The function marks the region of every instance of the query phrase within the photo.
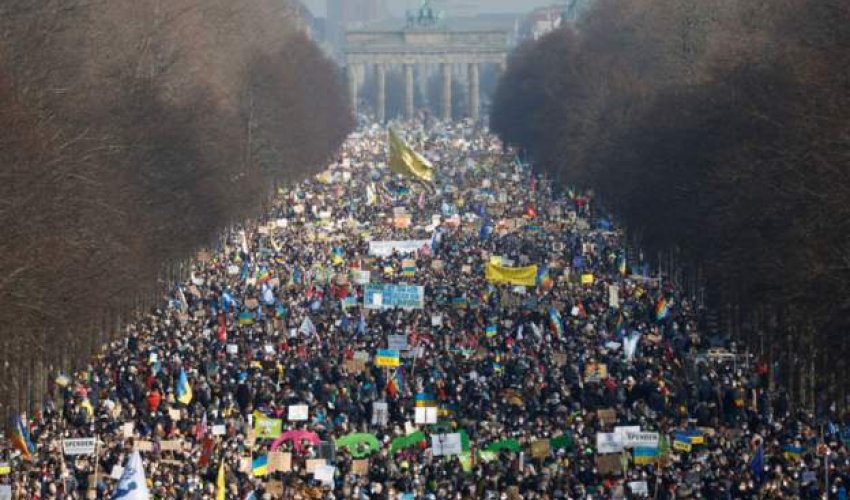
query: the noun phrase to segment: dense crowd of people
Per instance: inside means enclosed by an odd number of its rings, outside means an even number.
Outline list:
[[[200,254],[190,277],[171,292],[162,307],[139,319],[76,373],[58,376],[42,409],[23,418],[32,456],[5,443],[9,469],[0,482],[12,486],[13,499],[119,498],[121,469],[135,449],[139,450],[152,499],[215,499],[222,469],[227,499],[328,498],[378,499],[735,498],[845,498],[850,464],[841,417],[828,407],[815,414],[794,411],[781,390],[769,390],[769,369],[757,360],[711,348],[698,326],[702,310],[663,276],[649,276],[641,262],[627,255],[623,235],[594,203],[592,194],[562,189],[517,160],[494,136],[467,124],[444,125],[398,124],[395,129],[436,166],[433,186],[399,177],[387,168],[387,129],[376,126],[362,128],[346,142],[337,160],[319,176],[278,192],[266,217],[228,232],[219,250]],[[366,292],[372,283],[421,285],[424,300],[399,309]],[[642,453],[624,441],[625,429],[658,434],[658,441]],[[65,455],[63,439],[97,437],[96,453]],[[532,282],[494,279],[487,268],[536,270]],[[460,435],[460,450],[436,441]],[[352,435],[367,436],[362,444],[342,445]]]

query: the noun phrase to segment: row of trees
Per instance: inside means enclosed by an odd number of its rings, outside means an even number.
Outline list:
[[[352,125],[337,67],[299,30],[295,11],[282,0],[235,2],[228,0],[6,0],[0,4],[0,323],[0,414],[38,402],[50,371],[72,368],[117,331],[116,323],[157,302],[157,296],[180,274],[175,270],[201,247],[211,245],[222,228],[256,214],[278,183],[294,181],[316,171],[337,148]]]
[[[524,148],[537,164],[564,182],[593,187],[650,255],[671,251],[686,270],[698,270],[706,277],[711,305],[723,311],[730,331],[779,367],[779,379],[797,401],[808,406],[828,401],[847,403],[850,311],[850,119],[850,4],[843,0],[702,0],[695,2],[676,0],[598,0],[579,25],[557,31],[535,44],[522,47],[513,58],[497,92],[492,126],[507,142]]]

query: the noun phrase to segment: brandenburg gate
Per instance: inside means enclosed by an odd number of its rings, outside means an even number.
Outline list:
[[[405,115],[409,120],[414,114],[414,70],[416,65],[439,65],[442,79],[441,106],[441,118],[448,122],[452,117],[452,68],[456,65],[467,65],[468,107],[470,118],[478,122],[480,116],[480,65],[495,64],[504,70],[508,52],[508,33],[503,31],[457,31],[418,25],[408,19],[408,27],[400,31],[347,31],[346,36],[346,47],[344,52],[351,102],[356,114],[359,91],[358,76],[364,74],[367,67],[374,67],[377,87],[376,104],[377,119],[383,123],[386,118],[386,78],[387,68],[392,65],[402,65],[405,84]]]

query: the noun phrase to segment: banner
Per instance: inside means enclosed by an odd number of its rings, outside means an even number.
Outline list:
[[[657,448],[659,441],[659,434],[656,432],[635,432],[627,431],[623,433],[623,443],[625,448],[632,448],[636,447],[647,448]]]
[[[394,308],[417,309],[422,309],[424,306],[424,287],[412,285],[397,285],[374,283],[370,283],[364,287],[364,307],[367,309],[390,309]]]
[[[63,439],[63,446],[64,454],[71,456],[94,454],[96,439],[92,437],[93,438]]]
[[[494,284],[502,284],[504,283],[532,287],[536,285],[537,269],[537,265],[515,268],[507,267],[490,262],[486,265],[485,276],[488,281]]]
[[[458,455],[463,452],[461,437],[460,433],[450,433],[446,434],[434,434],[431,439],[432,449],[433,456]]]
[[[596,446],[598,455],[599,454],[621,453],[624,449],[623,443],[620,439],[619,435],[615,433],[604,433],[598,432],[596,436]]]
[[[388,241],[373,241],[369,242],[369,249],[368,253],[370,256],[383,257],[389,257],[395,252],[403,255],[415,253],[427,245],[430,249],[431,240],[410,240]]]
[[[434,169],[430,162],[414,151],[391,129],[389,131],[389,159],[388,166],[391,171],[403,176],[429,182],[433,182]]]

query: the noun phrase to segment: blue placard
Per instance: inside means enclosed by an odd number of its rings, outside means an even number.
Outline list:
[[[424,287],[412,285],[398,285],[375,283],[370,283],[365,286],[364,291],[364,307],[367,309],[390,309],[394,308],[419,309],[424,308]]]

